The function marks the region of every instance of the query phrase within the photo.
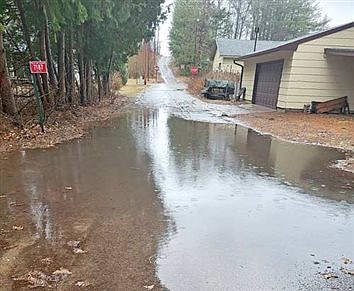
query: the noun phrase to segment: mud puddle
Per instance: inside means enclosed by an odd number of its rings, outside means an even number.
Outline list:
[[[143,290],[145,286],[159,286],[159,282],[155,274],[155,257],[158,239],[164,224],[164,219],[161,204],[155,193],[155,185],[150,172],[150,161],[147,154],[136,149],[135,141],[131,134],[130,119],[125,116],[113,122],[109,128],[94,128],[87,138],[58,146],[54,149],[42,150],[29,150],[11,154],[6,159],[0,160],[0,256],[1,260],[0,275],[0,290],[27,290],[31,287],[54,288],[65,290],[108,290]],[[65,276],[56,276],[65,270]]]
[[[288,143],[260,135],[251,130],[232,124],[222,113],[249,109],[200,104],[178,88],[180,84],[174,82],[167,69],[162,65],[162,71],[166,70],[167,83],[153,86],[138,98],[136,105],[131,111],[112,121],[109,127],[93,129],[86,138],[58,146],[53,149],[16,152],[0,160],[0,283],[3,290],[25,290],[44,279],[52,288],[66,290],[142,290],[167,288],[171,290],[318,290],[350,290],[354,283],[352,274],[354,253],[354,186],[353,175],[331,167],[334,161],[343,159],[344,153],[332,149]]]

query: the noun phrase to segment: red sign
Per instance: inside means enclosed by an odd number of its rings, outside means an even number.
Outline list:
[[[44,61],[31,61],[29,62],[30,68],[30,72],[33,74],[42,74],[47,73],[47,63]]]
[[[195,76],[198,75],[198,67],[194,66],[192,66],[190,70],[191,74],[191,75]]]

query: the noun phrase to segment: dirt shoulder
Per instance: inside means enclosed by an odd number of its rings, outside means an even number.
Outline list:
[[[10,152],[14,150],[36,148],[47,148],[63,142],[82,137],[87,131],[90,126],[95,122],[104,121],[116,117],[122,110],[126,106],[132,102],[137,94],[146,88],[146,86],[136,84],[130,80],[127,85],[122,88],[117,95],[105,99],[98,104],[95,104],[84,107],[79,106],[66,108],[52,112],[47,118],[45,126],[45,133],[41,132],[36,120],[31,123],[25,125],[23,129],[18,128],[3,116],[0,115],[0,153]]]
[[[48,116],[45,126],[45,133],[42,133],[38,125],[34,122],[26,125],[25,128],[21,129],[13,125],[5,118],[0,116],[0,152],[8,152],[19,149],[38,148],[47,148],[66,141],[82,137],[86,133],[89,126],[94,122],[107,120],[117,115],[123,107],[130,103],[130,98],[123,96],[118,96],[103,101],[99,104],[83,107],[79,106],[72,108],[65,108],[54,112]]]
[[[237,121],[244,125],[262,133],[271,135],[284,140],[292,142],[315,144],[323,146],[336,148],[348,151],[348,157],[347,161],[341,163],[341,166],[354,173],[354,115],[319,115],[294,112],[267,112],[265,113],[253,113],[233,116]]]

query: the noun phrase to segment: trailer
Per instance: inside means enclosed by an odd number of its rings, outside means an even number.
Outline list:
[[[235,82],[226,80],[208,80],[208,78],[205,82],[204,87],[201,93],[205,98],[217,100],[230,100],[230,96],[233,96],[235,91]]]

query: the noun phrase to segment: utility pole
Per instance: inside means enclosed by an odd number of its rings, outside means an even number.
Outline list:
[[[157,82],[157,72],[156,68],[157,64],[156,59],[157,61],[157,45],[156,36],[156,32],[155,30],[154,43],[154,64],[155,78],[156,84]]]
[[[146,60],[147,58],[146,51],[146,44],[145,40],[143,45],[144,61],[144,85],[147,85],[147,81],[146,74],[147,76],[146,72],[147,74],[146,70],[147,66]]]
[[[197,38],[198,28],[199,22],[199,18],[196,19],[195,35],[195,39],[194,54],[194,65],[196,65],[197,59]]]
[[[149,83],[150,79],[150,42],[151,41],[147,42],[147,80]]]

